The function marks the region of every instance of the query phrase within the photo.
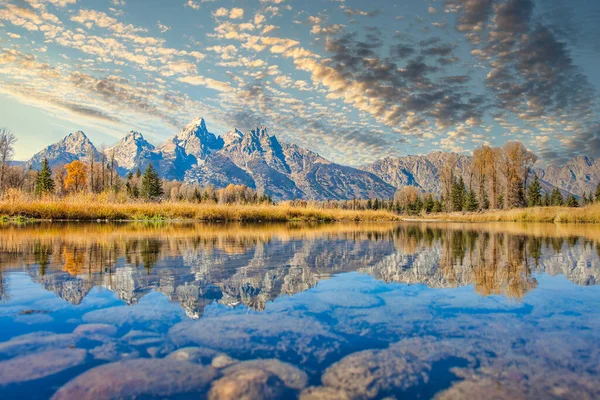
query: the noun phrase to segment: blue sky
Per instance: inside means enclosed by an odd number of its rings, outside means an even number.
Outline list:
[[[205,116],[209,130],[221,134],[235,127],[243,131],[265,124],[280,140],[296,143],[343,164],[360,165],[383,157],[426,153],[436,150],[467,152],[483,143],[499,145],[510,139],[521,140],[544,160],[558,162],[577,154],[596,156],[600,154],[600,133],[597,94],[600,87],[600,2],[581,0],[440,0],[436,1],[272,0],[3,0],[0,4],[0,126],[10,127],[17,135],[16,159],[25,159],[71,132],[81,129],[98,145],[111,145],[130,130],[139,130],[155,145],[167,139],[194,117]]]

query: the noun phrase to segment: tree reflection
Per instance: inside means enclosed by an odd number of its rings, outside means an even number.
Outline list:
[[[284,294],[293,294],[314,287],[320,280],[342,272],[358,271],[387,282],[418,283],[437,288],[471,285],[481,296],[498,295],[519,299],[537,287],[535,272],[562,273],[578,284],[595,284],[600,273],[600,246],[595,239],[582,239],[575,235],[547,236],[517,229],[512,225],[503,229],[474,225],[432,224],[366,224],[257,226],[165,225],[159,228],[133,224],[113,226],[100,224],[91,226],[79,225],[0,229],[0,272],[24,268],[37,281],[58,294],[66,293],[79,302],[93,286],[101,285],[113,290],[129,304],[153,289],[182,304],[190,316],[199,317],[207,304],[216,301],[232,306],[240,304],[259,310],[264,309],[268,302]],[[73,279],[80,280],[86,284],[68,286],[81,288],[82,294],[61,288]],[[593,257],[584,270],[578,270],[577,257]],[[6,279],[2,279],[0,296],[7,297]],[[560,261],[568,257],[573,258],[573,262]]]

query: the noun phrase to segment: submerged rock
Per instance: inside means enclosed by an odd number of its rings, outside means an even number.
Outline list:
[[[81,364],[85,361],[86,355],[86,351],[82,349],[71,349],[50,350],[23,356],[0,362],[0,386],[17,383],[36,380],[53,375]]]
[[[181,361],[185,361],[197,364],[206,365],[210,365],[215,357],[222,355],[222,353],[212,349],[201,347],[187,347],[176,350],[169,354],[166,358],[169,359]]]
[[[117,333],[117,328],[113,325],[97,323],[98,324],[87,324],[79,325],[73,332],[73,334],[78,335],[94,335],[113,336]]]
[[[214,382],[209,393],[209,400],[240,400],[277,399],[283,397],[286,391],[283,381],[275,374],[259,369],[248,369],[244,368],[233,372]]]
[[[340,347],[347,343],[346,339],[328,331],[326,327],[313,318],[303,318],[274,314],[264,314],[260,315],[229,315],[206,318],[196,321],[185,321],[174,326],[169,332],[169,337],[176,346],[195,345],[212,348],[231,354],[235,352],[236,357],[241,352],[245,357],[258,356],[280,357],[291,352],[298,355],[302,363],[308,360],[320,362],[324,360],[333,353],[339,352]],[[276,347],[271,346],[273,342],[277,343]]]
[[[91,399],[95,400],[149,396],[165,397],[201,391],[218,375],[213,367],[206,367],[186,362],[164,359],[136,359],[103,365],[92,369],[73,379],[57,391],[53,397],[54,400],[65,399],[76,399],[80,400]]]
[[[25,354],[53,349],[69,348],[76,344],[76,337],[71,334],[58,334],[51,332],[37,332],[14,337],[8,341],[0,343],[0,357],[12,357]]]
[[[449,389],[435,396],[435,400],[451,400],[474,399],[514,400],[525,400],[531,398],[551,398],[555,396],[545,397],[550,394],[543,395],[540,393],[527,393],[522,386],[511,382],[502,382],[494,379],[484,378],[485,379],[468,380],[462,381],[455,384]]]
[[[161,336],[153,332],[144,331],[136,330],[131,330],[125,335],[121,338],[125,340],[132,346],[140,346],[155,345],[164,342],[164,338]]]
[[[352,398],[346,392],[339,389],[328,387],[322,387],[310,387],[302,391],[300,395],[299,400],[349,400]]]
[[[259,359],[257,360],[253,360],[241,362],[223,370],[223,374],[227,376],[232,375],[245,370],[261,370],[275,375],[289,388],[300,390],[307,386],[308,378],[306,373],[294,365],[283,362],[276,359]]]
[[[227,355],[223,354],[216,357],[212,360],[211,365],[215,368],[220,369],[229,367],[239,362],[238,360],[234,359]]]
[[[139,358],[139,352],[126,344],[114,341],[110,341],[104,343],[101,345],[94,348],[89,351],[93,356],[94,358],[98,360],[116,362],[125,359],[130,359]]]
[[[425,372],[428,368],[427,364],[420,360],[413,357],[405,358],[389,350],[368,350],[354,353],[344,358],[327,369],[322,378],[323,384],[334,389],[346,391],[354,398],[378,398],[393,390],[404,390],[417,384],[425,378]]]

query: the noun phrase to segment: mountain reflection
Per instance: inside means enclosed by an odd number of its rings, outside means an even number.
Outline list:
[[[310,289],[320,281],[338,273],[356,271],[389,283],[422,284],[432,288],[452,288],[470,285],[482,296],[499,295],[519,299],[537,287],[536,274],[542,272],[552,275],[562,274],[578,285],[595,285],[600,275],[599,249],[600,230],[594,228],[545,225],[474,225],[422,223],[418,224],[241,225],[179,224],[152,225],[134,224],[38,224],[21,227],[9,225],[0,229],[0,273],[23,270],[36,282],[72,304],[79,304],[93,288],[99,286],[109,289],[128,304],[134,304],[147,293],[154,290],[181,304],[190,318],[201,318],[205,306],[216,301],[229,306],[245,305],[256,310],[263,310],[268,302],[282,295],[290,295]],[[6,280],[1,279],[0,295],[4,300],[11,295]]]

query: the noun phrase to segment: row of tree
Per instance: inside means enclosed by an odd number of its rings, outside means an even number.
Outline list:
[[[482,146],[474,150],[469,167],[463,165],[464,159],[450,153],[440,171],[441,196],[422,192],[412,185],[397,191],[393,199],[378,199],[339,201],[310,202],[314,207],[361,210],[375,210],[384,209],[405,214],[429,213],[543,206],[569,206],[574,207],[600,200],[600,183],[595,193],[586,194],[579,200],[573,195],[564,198],[560,190],[554,188],[550,194],[544,191],[538,177],[534,174],[530,183],[531,169],[537,157],[519,142],[512,141],[501,147]],[[143,172],[139,169],[123,178],[117,173],[114,157],[90,151],[85,161],[78,160],[51,169],[47,160],[43,161],[41,169],[36,171],[10,164],[14,151],[16,136],[7,128],[0,128],[0,194],[10,187],[38,195],[53,194],[60,196],[82,192],[96,193],[109,192],[123,195],[131,199],[141,199],[152,201],[168,198],[175,201],[184,201],[226,203],[272,203],[271,199],[262,192],[243,186],[231,185],[223,189],[185,184],[181,182],[161,180],[152,163]],[[309,202],[298,200],[290,203],[305,207]]]

